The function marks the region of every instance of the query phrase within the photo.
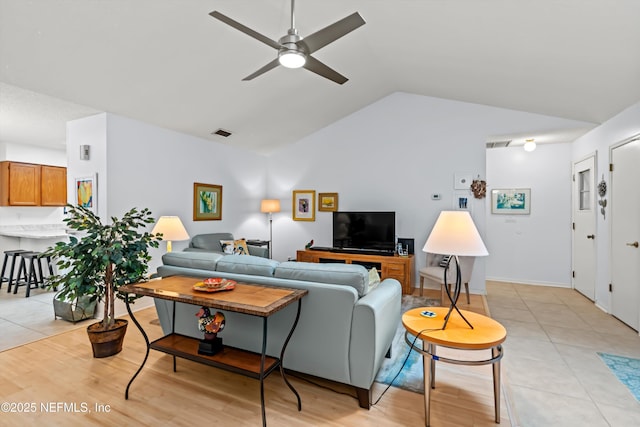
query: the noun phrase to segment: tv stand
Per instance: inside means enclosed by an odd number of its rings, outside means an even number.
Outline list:
[[[362,265],[369,269],[375,267],[379,272],[381,279],[392,278],[398,280],[401,284],[403,294],[412,294],[414,286],[414,255],[402,256],[395,255],[391,256],[325,251],[316,249],[312,250],[298,250],[296,260],[302,262],[324,263],[329,262],[353,264],[357,264]]]

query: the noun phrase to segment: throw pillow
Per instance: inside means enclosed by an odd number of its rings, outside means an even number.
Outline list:
[[[244,239],[238,239],[240,240],[235,240],[234,243],[235,254],[244,255],[249,255],[248,246],[247,248],[246,240]]]
[[[220,244],[224,253],[227,254],[249,255],[247,244],[245,239],[240,239],[236,240],[220,240]]]
[[[222,251],[226,254],[234,254],[235,249],[233,240],[220,240],[220,244],[222,248]]]
[[[448,266],[451,256],[452,255],[445,255],[441,261],[440,260],[439,266],[445,268]]]
[[[381,281],[379,274],[376,268],[371,268],[369,271],[369,291],[373,290]]]

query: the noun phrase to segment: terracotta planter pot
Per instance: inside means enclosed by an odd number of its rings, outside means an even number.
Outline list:
[[[93,357],[98,358],[108,357],[118,353],[122,350],[122,346],[128,323],[128,321],[123,319],[116,319],[113,327],[106,331],[102,330],[100,323],[95,323],[87,327],[87,332],[92,345],[93,353]]]

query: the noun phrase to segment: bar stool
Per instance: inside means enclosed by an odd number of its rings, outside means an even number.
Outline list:
[[[0,276],[0,290],[3,282],[8,282],[8,287],[7,292],[10,293],[14,279],[14,273],[15,269],[16,261],[20,254],[28,251],[20,249],[15,250],[10,250],[4,251],[4,259]],[[9,259],[11,257],[11,262],[9,274],[8,276],[5,276],[6,269],[8,265]]]
[[[13,293],[17,295],[18,287],[22,286],[26,286],[26,293],[25,297],[29,297],[31,289],[36,289],[43,285],[41,266],[39,260],[41,253],[37,252],[28,251],[20,253],[21,259]],[[29,266],[27,269],[27,262]]]

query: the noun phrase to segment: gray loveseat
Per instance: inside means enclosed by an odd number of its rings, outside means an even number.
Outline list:
[[[194,236],[191,240],[188,247],[183,250],[186,252],[211,252],[224,254],[223,247],[222,249],[221,241],[231,241],[235,240],[233,234],[229,233],[211,233],[207,234],[199,234]],[[260,257],[269,258],[269,253],[268,248],[247,244],[249,255],[260,256]]]
[[[223,277],[243,282],[309,290],[303,299],[299,322],[288,346],[283,362],[284,368],[346,384],[355,387],[360,406],[369,409],[371,402],[371,387],[385,356],[389,354],[393,337],[401,319],[401,284],[394,279],[385,279],[375,286],[370,286],[368,270],[359,265],[288,262],[283,263],[255,256],[223,255],[213,253],[174,252],[163,255],[163,265],[158,268],[159,276],[184,275],[198,277]],[[237,313],[225,312],[226,326],[220,334],[225,344],[257,352],[261,352],[262,334],[262,319]],[[267,354],[277,357],[294,320],[297,308],[295,303],[269,317],[267,345]],[[201,339],[202,334],[198,329],[195,314],[199,308],[192,305],[177,303],[176,308],[175,332]],[[156,299],[155,304],[164,333],[171,332],[172,307],[170,302]]]

